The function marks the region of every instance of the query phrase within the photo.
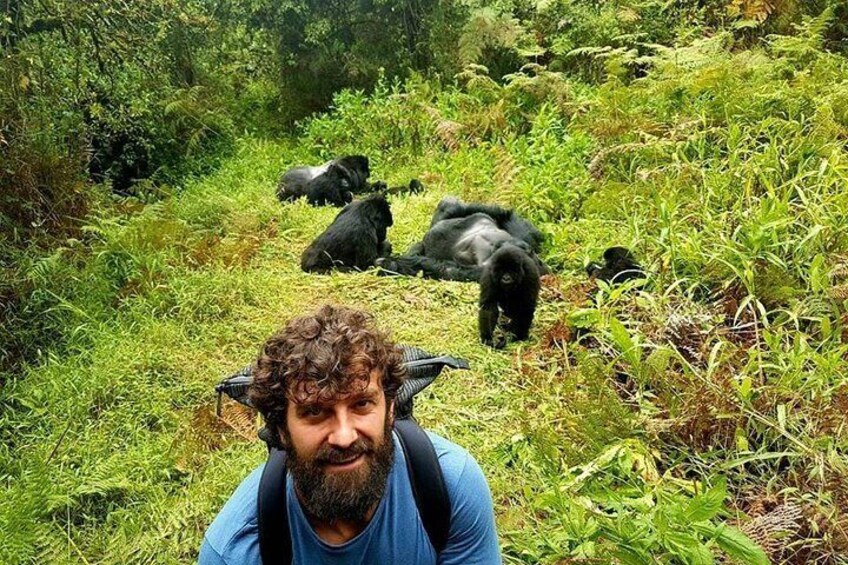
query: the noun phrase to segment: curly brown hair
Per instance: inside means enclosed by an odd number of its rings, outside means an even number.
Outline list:
[[[284,328],[266,341],[261,350],[254,369],[254,379],[249,391],[251,401],[269,423],[286,428],[287,399],[300,403],[315,397],[325,400],[347,396],[365,389],[374,370],[381,372],[381,382],[387,403],[394,399],[406,376],[400,349],[389,340],[389,335],[376,328],[370,315],[347,307],[327,304],[321,307],[315,312],[292,319]]]

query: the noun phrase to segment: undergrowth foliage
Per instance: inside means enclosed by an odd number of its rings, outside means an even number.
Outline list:
[[[0,562],[186,562],[195,558],[202,533],[239,480],[263,458],[262,448],[245,440],[256,421],[241,412],[230,416],[229,427],[209,413],[214,382],[251,360],[260,342],[292,315],[329,299],[371,310],[399,341],[470,358],[473,372],[441,378],[415,408],[424,425],[470,448],[490,479],[506,563],[839,563],[848,559],[848,429],[848,200],[848,62],[829,49],[836,11],[830,10],[750,49],[743,32],[718,32],[675,49],[655,44],[579,53],[600,82],[594,86],[534,63],[495,81],[479,60],[465,67],[453,84],[416,75],[404,81],[382,77],[371,94],[349,89],[335,95],[332,111],[301,123],[296,143],[243,139],[218,172],[184,185],[179,194],[145,206],[129,200],[91,215],[53,253],[18,266],[33,291],[24,306],[39,314],[39,330],[65,345],[40,352],[0,390]],[[297,257],[337,211],[276,202],[273,187],[282,169],[350,153],[369,154],[375,177],[397,186],[419,177],[427,190],[391,200],[395,221],[388,237],[400,253],[420,237],[439,198],[448,194],[515,207],[548,234],[543,257],[559,276],[547,278],[531,340],[504,353],[485,350],[476,342],[474,285],[376,277],[371,273],[307,276],[299,271]],[[177,127],[190,127],[201,145],[232,125],[196,87],[178,91],[168,110]],[[614,244],[632,247],[650,278],[617,287],[585,282],[584,265]],[[733,3],[764,26],[791,3],[774,3],[766,15],[756,2]],[[617,22],[635,16],[577,3]]]

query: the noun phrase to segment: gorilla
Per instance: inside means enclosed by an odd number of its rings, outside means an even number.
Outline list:
[[[326,273],[333,269],[342,271],[363,270],[373,265],[378,257],[386,256],[391,253],[391,244],[386,240],[387,228],[393,225],[393,219],[389,205],[383,194],[375,194],[363,199],[350,203],[342,209],[328,228],[312,242],[302,255],[301,266],[304,271]]]
[[[611,284],[624,282],[628,280],[646,278],[646,274],[641,266],[636,260],[631,251],[626,248],[617,246],[608,248],[603,255],[604,265],[593,262],[586,267],[586,271],[588,276],[599,279]]]
[[[367,179],[370,174],[369,161],[367,157],[359,155],[351,155],[329,161],[320,166],[298,166],[287,171],[281,176],[277,189],[277,195],[280,201],[291,201],[306,195],[309,203],[316,206],[327,204],[340,207],[352,201],[354,194],[366,192],[370,189]]]
[[[380,192],[386,195],[391,195],[404,193],[415,194],[422,192],[424,188],[421,182],[417,179],[411,179],[407,186],[402,186],[390,187],[383,181],[377,181],[369,186],[371,191]]]
[[[527,340],[534,315],[540,289],[540,273],[537,263],[525,249],[507,240],[498,243],[493,254],[485,264],[480,279],[480,291],[478,325],[481,343],[500,349],[505,346],[505,339],[494,340],[494,331],[498,323],[500,309],[509,320],[504,329],[518,340]]]
[[[537,255],[544,237],[530,222],[509,210],[496,205],[478,204],[467,204],[454,197],[446,197],[439,204],[431,222],[431,226],[421,242],[416,244],[403,256],[388,257],[379,261],[382,274],[415,275],[421,271],[426,278],[462,281],[479,281],[484,267],[499,245],[507,241],[530,257],[536,264],[538,271],[543,274],[549,272]]]
[[[535,253],[539,252],[544,239],[542,233],[537,229],[530,222],[514,213],[514,211],[496,205],[484,204],[467,204],[455,197],[448,197],[444,198],[439,204],[431,222],[431,227],[441,220],[464,217],[477,213],[485,214],[491,217],[498,225],[502,229],[506,231],[515,238],[525,241]]]

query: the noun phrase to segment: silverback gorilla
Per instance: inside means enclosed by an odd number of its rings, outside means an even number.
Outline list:
[[[504,340],[495,341],[493,336],[500,310],[511,320],[504,328],[518,339],[526,339],[533,319],[540,287],[540,276],[548,271],[537,255],[544,237],[530,222],[508,209],[495,205],[464,203],[453,197],[447,197],[440,202],[431,222],[431,226],[421,242],[412,247],[405,256],[389,257],[378,261],[383,274],[417,275],[420,271],[426,278],[462,281],[476,281],[480,282],[479,327],[481,342],[496,347],[503,347]]]
[[[535,261],[541,274],[545,274],[547,270],[537,256],[543,240],[542,234],[528,221],[510,210],[496,205],[482,204],[467,204],[454,197],[446,197],[439,204],[431,222],[430,228],[420,243],[416,244],[403,256],[393,256],[379,261],[383,274],[395,274],[415,276],[420,272],[427,278],[462,281],[479,281],[483,267],[501,242],[510,242],[524,251]]]
[[[340,207],[352,201],[354,194],[365,192],[369,190],[367,179],[370,174],[369,161],[367,157],[359,155],[351,155],[329,161],[319,166],[298,166],[287,171],[281,176],[277,189],[277,196],[282,201],[291,201],[305,195],[309,203],[316,206],[328,204]]]
[[[391,244],[386,240],[387,228],[394,224],[389,205],[383,194],[375,194],[347,205],[342,209],[328,228],[312,242],[302,255],[301,266],[304,271],[326,273],[333,269],[344,271],[363,270],[374,265],[378,257],[386,256],[391,253]]]

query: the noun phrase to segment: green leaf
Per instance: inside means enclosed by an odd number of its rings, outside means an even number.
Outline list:
[[[675,531],[667,533],[664,537],[663,543],[670,551],[679,557],[686,563],[694,565],[713,565],[715,561],[714,557],[707,547],[702,544],[694,535],[682,532]]]
[[[590,329],[595,328],[600,321],[600,314],[598,310],[593,308],[582,308],[570,312],[567,317],[569,324],[577,328],[581,328]]]
[[[727,494],[726,479],[722,477],[718,480],[714,486],[705,492],[694,497],[689,503],[685,511],[685,517],[688,522],[699,522],[712,519],[721,509]]]
[[[747,375],[744,375],[738,385],[738,390],[740,395],[743,400],[750,400],[751,393],[753,388],[753,381],[751,377]]]
[[[727,555],[738,562],[748,565],[770,565],[770,561],[762,548],[756,544],[736,528],[725,524],[715,525],[709,522],[692,523],[693,528],[702,535],[712,538]]]
[[[810,265],[809,272],[809,279],[811,288],[813,292],[824,292],[830,285],[829,277],[825,265],[825,258],[823,254],[817,254],[813,259]]]
[[[758,453],[733,459],[721,464],[720,469],[724,471],[740,466],[744,465],[750,462],[767,460],[785,457],[797,457],[801,455],[797,452],[787,451],[780,452],[770,452]]]
[[[738,426],[735,431],[735,439],[737,451],[744,452],[750,451],[750,447],[745,430]]]
[[[635,368],[639,366],[641,359],[640,352],[635,343],[630,336],[625,326],[620,321],[615,318],[611,318],[609,323],[611,336],[613,341],[617,347],[622,353],[623,357]]]

